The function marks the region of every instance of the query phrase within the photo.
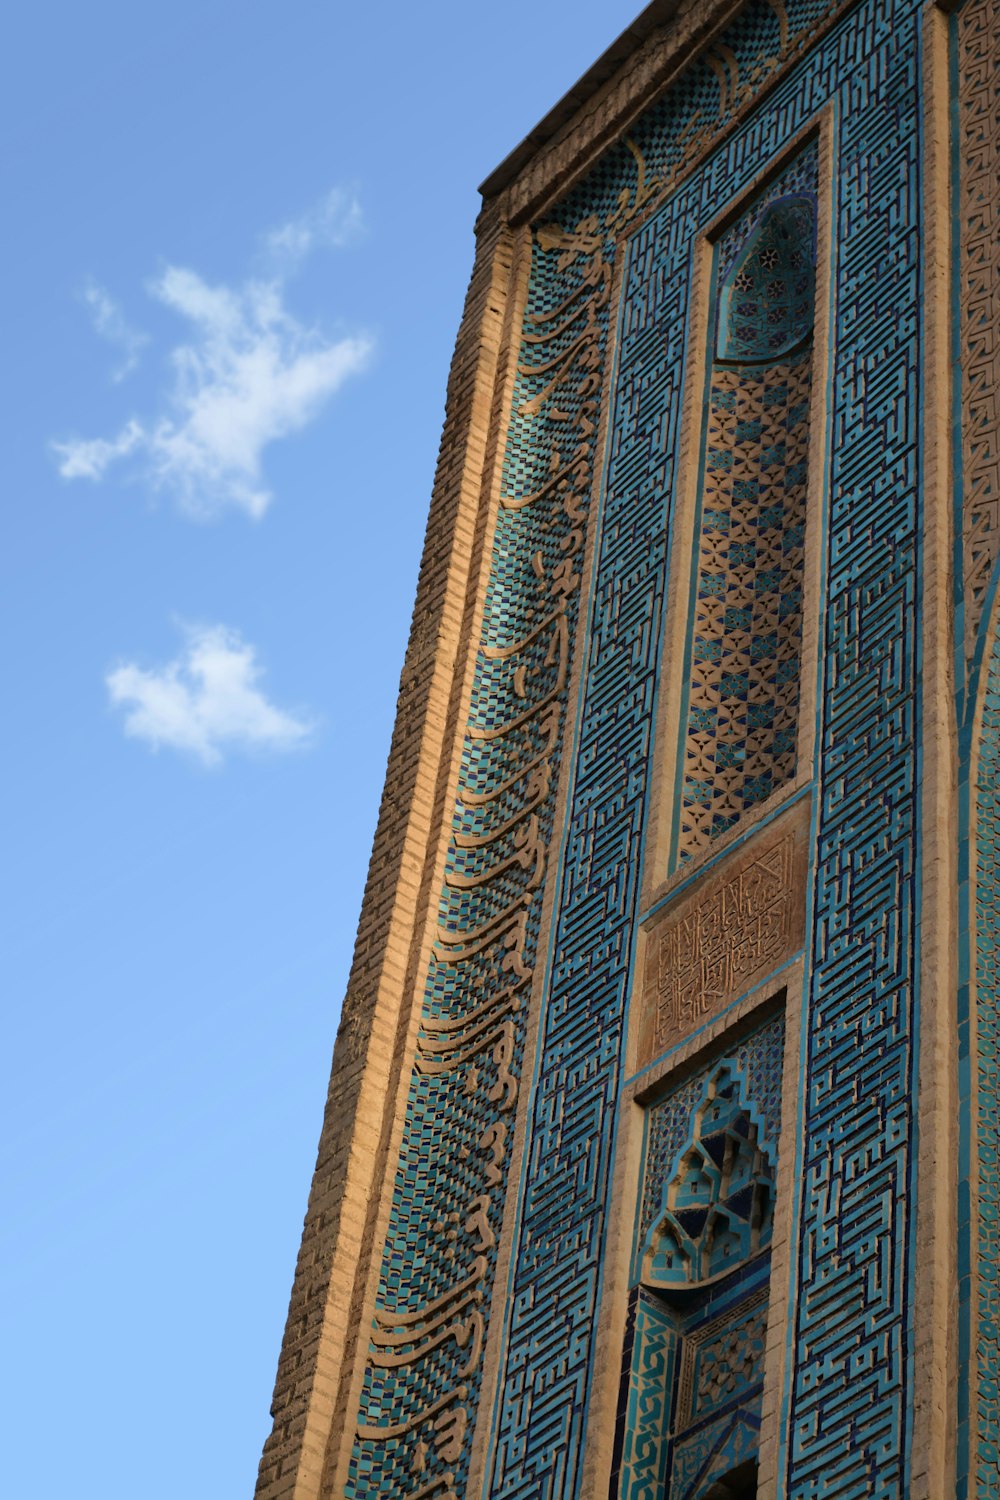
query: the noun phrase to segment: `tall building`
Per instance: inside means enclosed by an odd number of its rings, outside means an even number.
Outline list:
[[[448,391],[447,416],[389,769],[261,1469],[258,1500],[550,1500],[1000,1496],[1000,527],[1000,3],[987,0],[656,0],[484,184],[475,263]]]

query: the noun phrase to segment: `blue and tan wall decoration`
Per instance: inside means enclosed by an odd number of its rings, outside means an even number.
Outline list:
[[[1000,7],[992,0],[749,0],[531,222],[516,225],[514,367],[493,408],[500,446],[433,924],[416,990],[415,1051],[404,1062],[372,1273],[363,1287],[360,1353],[341,1380],[347,1427],[302,1498],[345,1494],[353,1500],[604,1500],[700,1500],[721,1477],[784,1498],[1000,1500],[1000,291]],[[938,631],[932,606],[943,578],[949,621]]]
[[[1000,622],[997,603],[1000,548],[1000,90],[1000,13],[988,0],[965,0],[952,17],[950,41],[951,93],[955,102],[952,133],[953,229],[954,508],[956,705],[959,728],[960,839],[959,1070],[961,1125],[959,1193],[959,1326],[958,1435],[959,1496],[985,1500],[1000,1498],[1000,1007]]]

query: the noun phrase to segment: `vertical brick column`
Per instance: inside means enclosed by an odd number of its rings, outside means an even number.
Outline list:
[[[479,218],[475,261],[449,379],[444,427],[387,772],[348,987],[335,1048],[329,1091],[272,1401],[273,1429],[263,1449],[256,1500],[312,1500],[320,1495],[325,1457],[343,1421],[342,1406],[358,1339],[354,1309],[365,1283],[373,1246],[373,1219],[386,1169],[386,1147],[400,1075],[402,1046],[412,1005],[415,947],[428,899],[467,637],[470,580],[475,583],[488,499],[482,481],[512,258],[512,239],[495,208],[488,205]]]

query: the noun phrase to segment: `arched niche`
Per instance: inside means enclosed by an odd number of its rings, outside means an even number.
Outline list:
[[[758,1254],[770,1243],[773,1217],[774,1169],[752,1106],[743,1097],[739,1074],[726,1062],[709,1076],[701,1102],[693,1113],[691,1135],[676,1159],[666,1190],[662,1212],[647,1236],[641,1280],[651,1290],[669,1293],[709,1286]]]
[[[774,202],[765,211],[719,288],[719,300],[716,357],[717,361],[762,363],[783,360],[805,342],[813,329],[815,290],[815,207],[808,195],[793,195]]]

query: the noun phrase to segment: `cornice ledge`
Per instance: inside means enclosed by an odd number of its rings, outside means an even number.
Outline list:
[[[703,47],[729,24],[747,0],[654,0],[481,185],[480,190],[486,200],[497,200],[502,216],[513,225],[538,215],[545,205],[566,192],[600,154],[665,89]]]

